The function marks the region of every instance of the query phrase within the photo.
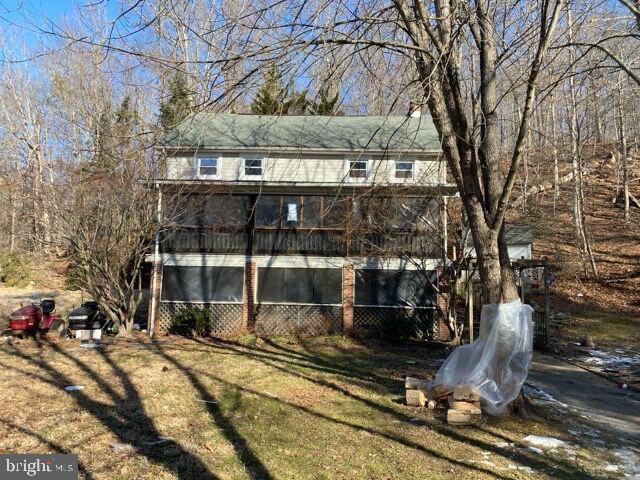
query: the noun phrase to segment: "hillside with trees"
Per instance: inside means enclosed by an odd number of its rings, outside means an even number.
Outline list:
[[[639,123],[637,56],[637,6],[629,2],[545,2],[534,14],[524,7],[513,12],[507,3],[491,5],[491,15],[510,20],[490,27],[486,10],[458,6],[461,14],[413,21],[425,12],[402,1],[388,11],[366,1],[353,13],[346,2],[336,2],[334,20],[321,25],[303,21],[317,13],[313,4],[292,2],[288,7],[240,9],[234,1],[215,7],[207,2],[163,8],[158,1],[122,11],[109,31],[87,29],[110,15],[100,1],[94,7],[77,7],[72,17],[54,27],[35,16],[26,16],[3,32],[0,77],[0,183],[0,249],[28,256],[38,251],[65,260],[84,288],[95,288],[101,274],[119,286],[109,307],[116,317],[135,305],[126,307],[139,280],[135,267],[141,254],[148,253],[155,227],[151,212],[156,198],[149,182],[162,167],[155,146],[158,138],[194,111],[274,114],[361,115],[406,114],[413,103],[436,119],[452,181],[456,182],[476,241],[486,245],[487,259],[497,258],[502,220],[529,222],[535,230],[535,253],[549,258],[556,273],[555,291],[568,300],[638,313],[632,287],[637,278],[638,162]],[[496,261],[483,267],[487,299],[511,294],[508,265]],[[93,228],[107,217],[105,202],[128,222]],[[22,34],[20,25],[36,26],[38,40]],[[91,241],[91,252],[104,252],[98,259],[83,256]],[[285,12],[298,21],[286,26],[280,20]],[[582,301],[571,297],[579,285]],[[394,28],[399,40],[388,40]],[[129,254],[110,255],[125,248]],[[95,268],[109,264],[102,273]],[[117,232],[117,245],[110,241]]]

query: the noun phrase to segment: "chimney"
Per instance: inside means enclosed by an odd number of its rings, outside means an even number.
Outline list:
[[[412,118],[417,118],[421,117],[421,106],[419,103],[415,102],[410,102],[409,105],[409,111],[408,116]]]

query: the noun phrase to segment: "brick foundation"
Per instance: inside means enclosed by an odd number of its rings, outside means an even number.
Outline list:
[[[248,331],[253,331],[255,326],[255,282],[257,269],[255,262],[246,262],[245,264],[243,296],[242,315],[242,324],[244,329]]]
[[[355,279],[355,273],[354,266],[346,262],[343,267],[342,301],[343,306],[342,308],[343,312],[342,330],[347,333],[353,329],[354,321],[354,301]]]

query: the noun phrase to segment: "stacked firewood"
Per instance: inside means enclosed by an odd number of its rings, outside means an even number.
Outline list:
[[[467,425],[471,424],[475,416],[481,414],[480,399],[478,395],[469,387],[464,386],[456,387],[453,391],[437,388],[430,388],[427,381],[417,378],[408,376],[405,381],[406,395],[406,404],[410,406],[421,407],[426,407],[431,410],[434,410],[440,406],[447,406],[447,422],[452,425]]]

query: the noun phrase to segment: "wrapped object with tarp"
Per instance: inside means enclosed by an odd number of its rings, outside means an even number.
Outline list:
[[[458,388],[468,388],[480,397],[483,411],[492,415],[505,414],[508,404],[517,398],[527,376],[533,356],[533,335],[532,308],[516,300],[508,303],[484,305],[481,312],[480,331],[479,338],[473,343],[456,348],[440,368],[435,378],[430,384],[430,389],[441,392],[446,391],[450,392]]]

